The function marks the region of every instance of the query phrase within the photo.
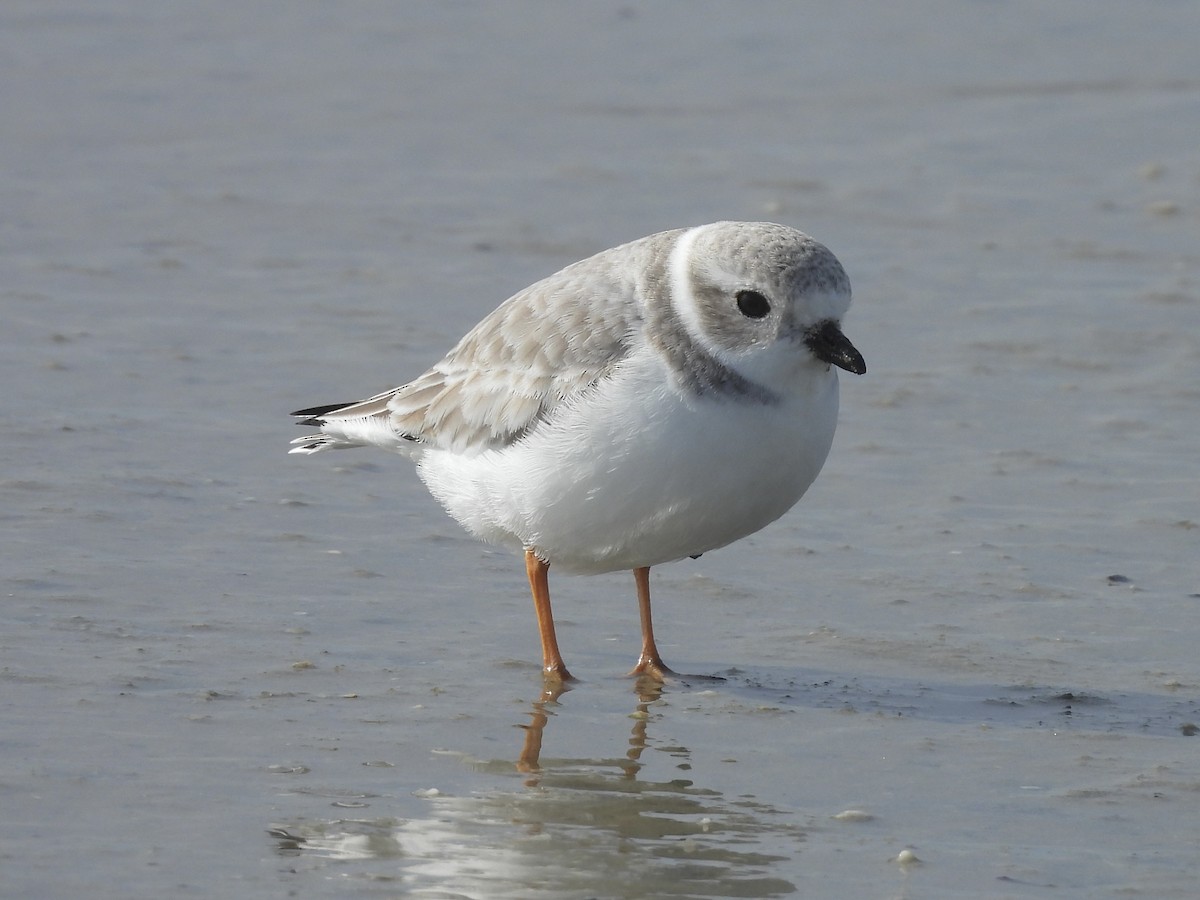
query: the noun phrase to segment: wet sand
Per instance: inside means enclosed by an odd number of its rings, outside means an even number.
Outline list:
[[[13,897],[902,897],[1194,897],[1200,808],[1196,445],[1200,444],[1200,252],[1198,13],[1184,4],[863,4],[826,10],[785,4],[386,5],[12,2],[0,12],[2,308],[4,601],[0,634],[0,892]],[[406,460],[368,451],[288,458],[290,409],[362,396],[414,377],[508,294],[582,256],[660,229],[725,218],[778,220],[808,230],[840,256],[856,288],[845,330],[868,360],[868,376],[842,379],[842,420],[826,470],[797,508],[758,536],[653,573],[659,644],[672,667],[726,680],[670,682],[660,693],[622,677],[637,655],[637,616],[630,577],[551,577],[564,654],[581,684],[543,699],[533,615],[520,560],[471,540],[429,498]]]

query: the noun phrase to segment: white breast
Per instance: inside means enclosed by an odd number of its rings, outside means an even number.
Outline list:
[[[687,397],[671,389],[659,359],[647,354],[630,359],[618,374],[577,399],[551,423],[544,423],[516,444],[468,457],[430,448],[417,468],[432,493],[465,528],[483,539],[534,550],[557,568],[587,574],[660,564],[723,546],[763,527],[791,508],[815,479],[829,451],[837,419],[838,389],[836,373],[811,367],[777,403],[762,403],[735,396]]]

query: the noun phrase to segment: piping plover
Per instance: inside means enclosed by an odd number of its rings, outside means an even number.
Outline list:
[[[655,644],[650,611],[649,567],[722,547],[766,526],[792,508],[817,476],[831,447],[839,407],[836,367],[862,375],[865,360],[840,329],[851,298],[850,281],[828,248],[794,228],[768,223],[720,222],[654,234],[577,262],[515,294],[475,326],[443,359],[413,381],[360,402],[312,407],[292,414],[321,433],[293,440],[292,454],[372,445],[410,456],[431,493],[471,534],[523,551],[542,642],[544,674],[551,680],[571,679],[557,645],[547,582],[549,566],[580,573],[634,571],[644,643],[634,672],[660,680],[669,672]]]

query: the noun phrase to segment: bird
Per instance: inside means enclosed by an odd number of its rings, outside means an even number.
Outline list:
[[[630,673],[660,682],[675,674],[664,662],[653,634],[649,574],[652,566],[698,556],[757,532],[793,507],[817,477],[831,448],[838,415],[838,369],[864,375],[865,360],[840,327],[851,301],[850,281],[830,249],[794,227],[766,222],[722,221],[659,232],[578,261],[516,293],[480,321],[438,362],[413,380],[360,401],[309,407],[291,414],[316,433],[295,439],[290,454],[370,446],[409,456],[432,496],[471,534],[523,554],[540,636],[544,679],[563,684],[574,680],[558,647],[548,583],[548,569],[587,574],[627,570],[633,572],[642,633],[641,655]]]

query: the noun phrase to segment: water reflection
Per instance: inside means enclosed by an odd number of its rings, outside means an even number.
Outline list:
[[[561,684],[544,688],[541,699],[532,703],[531,722],[525,728],[526,738],[516,764],[519,772],[541,773],[540,755],[544,730],[549,721],[546,705],[556,705],[560,697],[571,689],[569,685]],[[664,688],[662,683],[646,677],[636,680],[635,692],[640,700],[632,717],[635,721],[627,757],[631,762],[630,766],[624,767],[627,777],[633,778],[641,767],[636,761],[646,747],[647,723],[650,717],[650,705],[661,698]],[[539,777],[526,780],[526,785],[532,787],[540,783]]]
[[[556,727],[569,727],[569,710],[560,704],[561,692],[548,693],[532,704],[516,760],[468,760],[478,771],[521,778],[521,788],[462,797],[430,796],[428,817],[407,820],[381,819],[298,824],[273,831],[280,853],[357,862],[355,871],[342,874],[397,882],[408,895],[436,897],[777,897],[794,893],[795,885],[773,873],[780,862],[791,859],[804,839],[803,831],[788,814],[748,797],[731,798],[695,783],[688,748],[653,741],[650,734],[661,715],[653,709],[664,688],[648,680],[638,683],[632,716],[621,719],[622,731],[632,718],[625,753],[611,758],[542,758],[543,738]],[[689,777],[647,780],[642,756],[649,751],[669,754],[672,771]]]

